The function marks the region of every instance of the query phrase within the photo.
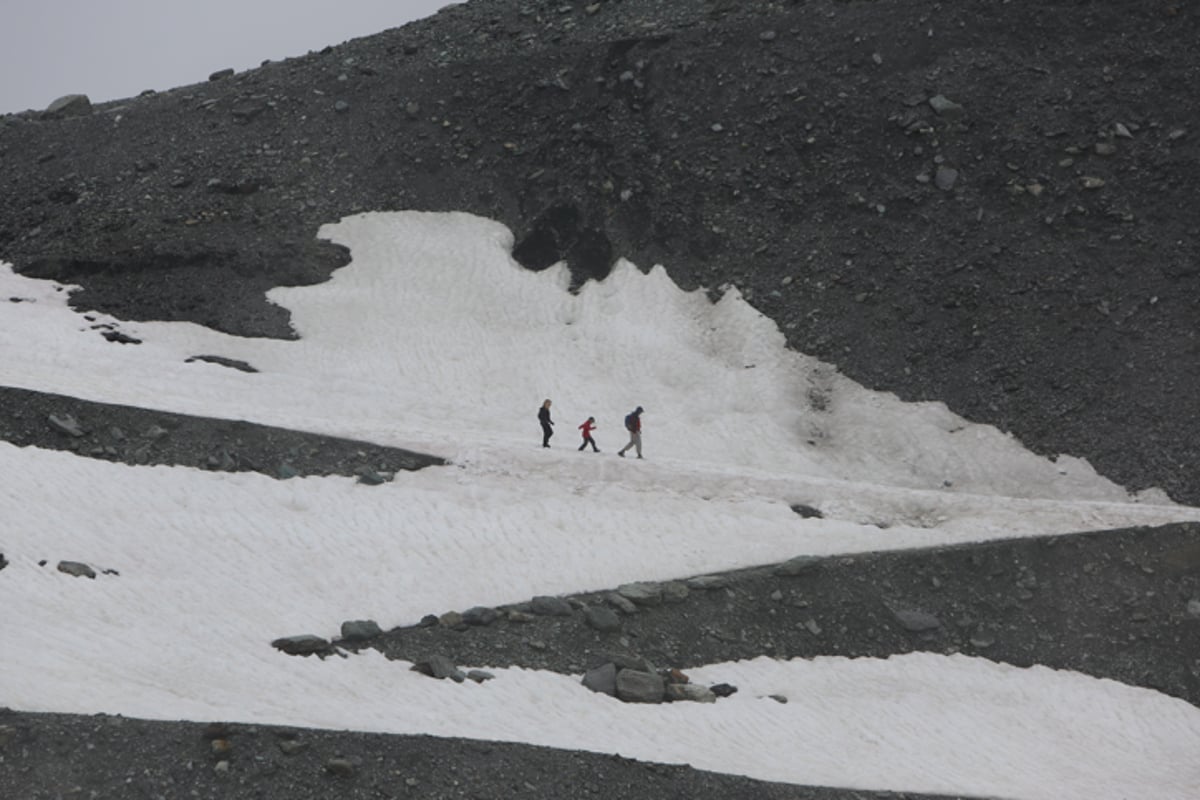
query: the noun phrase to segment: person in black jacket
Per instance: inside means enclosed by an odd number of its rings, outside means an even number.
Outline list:
[[[553,435],[553,422],[550,415],[551,399],[546,399],[538,412],[538,419],[541,425],[543,436],[543,448],[550,448],[549,440]]]

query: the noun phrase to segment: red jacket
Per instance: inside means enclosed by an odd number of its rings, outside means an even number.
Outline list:
[[[591,419],[582,423],[579,427],[582,431],[583,438],[591,438],[591,431],[594,429],[595,425]]]

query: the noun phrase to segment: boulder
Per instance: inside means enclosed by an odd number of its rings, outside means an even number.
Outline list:
[[[534,614],[542,616],[570,616],[574,613],[571,605],[564,599],[560,597],[548,596],[538,596],[533,598],[530,604],[530,611]]]
[[[65,561],[60,561],[57,566],[57,571],[76,577],[86,577],[91,579],[95,579],[96,575],[95,571],[89,566],[81,562]]]
[[[425,675],[439,679],[449,678],[458,683],[464,682],[467,676],[447,657],[435,654],[425,661],[414,663],[411,669]]]
[[[621,629],[621,622],[619,617],[612,609],[602,606],[591,606],[586,609],[584,613],[585,620],[590,627],[601,632],[614,632]]]
[[[591,691],[605,694],[615,697],[617,693],[616,683],[617,677],[617,666],[611,662],[607,662],[586,672],[582,680],[582,684]]]
[[[353,621],[344,621],[341,625],[341,639],[348,641],[365,641],[379,636],[382,632],[379,625],[373,620],[357,620]]]
[[[660,703],[664,700],[665,686],[663,680],[658,674],[629,669],[623,669],[618,672],[616,678],[616,696],[624,702],[645,703]]]
[[[473,626],[487,626],[498,620],[499,614],[494,608],[489,607],[477,606],[469,609],[462,614],[462,620],[465,624]]]
[[[331,643],[320,636],[306,634],[284,637],[272,641],[272,646],[286,654],[306,656],[313,654],[323,654],[331,651]]]
[[[43,118],[50,119],[59,119],[63,118],[90,115],[93,109],[89,97],[84,94],[70,94],[59,98],[52,102],[42,114]]]
[[[656,606],[661,604],[663,600],[663,588],[661,584],[654,582],[636,582],[619,586],[616,591],[621,596],[637,605],[644,606]]]

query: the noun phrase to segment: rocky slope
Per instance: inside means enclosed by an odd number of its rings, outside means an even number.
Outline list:
[[[683,287],[735,285],[782,328],[794,348],[829,361],[858,382],[911,399],[940,399],[965,417],[1010,431],[1035,451],[1086,457],[1100,472],[1133,489],[1159,485],[1177,501],[1200,504],[1200,437],[1190,400],[1200,387],[1196,316],[1200,299],[1200,108],[1187,93],[1200,77],[1200,13],[1183,2],[1025,2],[886,0],[745,3],[729,0],[472,0],[425,21],[247,72],[74,112],[0,117],[0,256],[24,273],[83,285],[73,303],[131,319],[189,320],[241,335],[293,336],[285,311],[264,301],[267,287],[322,281],[348,254],[316,238],[320,224],[368,209],[464,210],[501,220],[517,234],[516,258],[534,270],[566,257],[578,282],[603,276],[616,256],[648,267],[660,261]],[[839,565],[875,588],[858,594],[846,580],[811,590],[769,572],[739,577],[728,620],[707,593],[629,618],[624,632],[667,666],[774,652],[781,655],[969,650],[1014,663],[1048,663],[1149,686],[1197,703],[1197,620],[1187,604],[1198,597],[1197,530],[1073,538],[1058,549],[1030,543],[887,556]],[[9,714],[0,719],[0,796],[54,797],[75,787],[119,797],[123,779],[149,774],[143,795],[248,797],[493,795],[650,797],[664,794],[790,797],[868,796],[782,787],[525,747],[492,769],[479,761],[509,747],[319,732],[303,763],[271,749],[291,734],[253,728],[249,774],[213,775],[201,726]],[[55,396],[5,391],[0,433],[7,441],[132,462],[351,474],[419,466],[418,456],[259,430],[90,405]],[[390,634],[376,646],[406,658],[439,650],[464,660],[496,648],[491,636],[543,641],[527,663],[585,667],[597,634],[576,624],[535,620],[536,634],[441,625]],[[915,604],[942,622],[935,636],[905,631],[887,604]],[[388,759],[405,760],[405,790],[386,780]],[[710,634],[733,625],[750,632],[745,643]],[[49,418],[85,420],[82,438]],[[353,761],[348,777],[328,768],[337,754]],[[445,782],[451,763],[471,777]],[[572,774],[569,791],[545,776]],[[683,612],[708,621],[680,627]]]

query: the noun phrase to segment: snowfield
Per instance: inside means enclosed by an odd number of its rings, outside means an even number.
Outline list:
[[[132,323],[67,307],[68,287],[22,278],[0,264],[0,314],[0,384],[173,412],[252,421],[429,452],[450,461],[372,488],[341,477],[291,479],[173,467],[134,467],[0,443],[0,550],[12,562],[0,575],[0,705],[27,711],[102,712],[157,719],[212,719],[505,740],[603,752],[799,784],[1029,798],[1195,798],[1200,781],[1200,709],[1153,691],[1046,668],[1021,669],[983,659],[922,653],[879,659],[755,660],[690,669],[695,681],[734,683],[740,692],[714,705],[633,706],[585,690],[576,676],[507,668],[483,685],[432,681],[374,653],[323,661],[284,656],[269,641],[292,632],[334,636],[342,620],[373,618],[385,628],[416,623],[424,614],[772,563],[803,554],[824,555],[1200,520],[1200,509],[1174,505],[1159,491],[1132,496],[1076,458],[1040,459],[1001,431],[966,422],[937,403],[907,404],[856,385],[830,365],[788,350],[776,326],[729,289],[718,303],[677,288],[661,266],[644,273],[621,261],[608,279],[571,294],[566,265],[531,274],[511,260],[512,235],[500,224],[463,214],[362,214],[322,228],[322,236],[351,247],[353,261],[324,285],[273,290],[269,297],[292,311],[297,341],[244,339],[183,323]],[[642,405],[646,460],[617,459],[623,415]],[[549,397],[558,430],[551,449],[542,449],[535,411]],[[77,581],[52,569],[63,558],[119,572]],[[601,454],[578,453],[578,423],[595,415]],[[252,364],[255,374],[186,358],[213,354]],[[100,337],[96,324],[109,324],[143,343],[121,346]],[[798,502],[820,507],[825,519],[802,519],[789,508]]]

